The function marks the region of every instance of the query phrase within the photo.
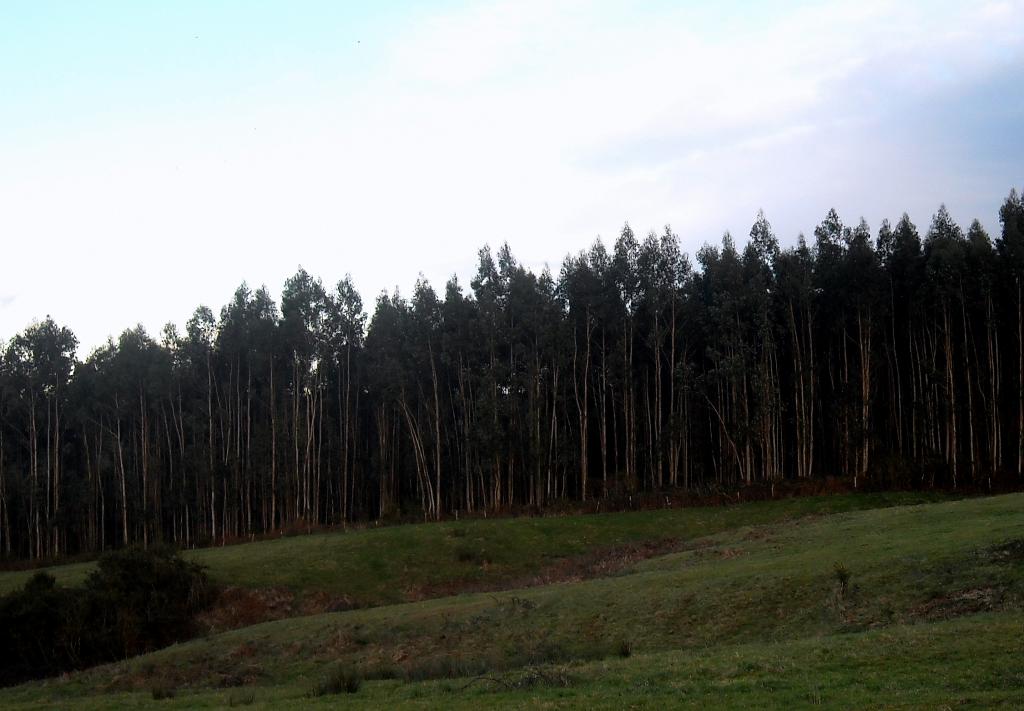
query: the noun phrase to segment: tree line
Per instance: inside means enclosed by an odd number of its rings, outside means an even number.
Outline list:
[[[1024,202],[1013,190],[1000,209],[1001,231],[993,240],[977,220],[964,231],[942,206],[922,232],[905,216],[872,232],[864,221],[847,226],[832,209],[807,238],[784,250],[761,212],[741,249],[728,234],[688,258],[671,228],[639,238],[627,224],[610,247],[601,242],[564,260],[557,274],[527,270],[506,246],[482,249],[468,290],[453,277],[440,293],[421,278],[410,296],[382,292],[369,319],[349,277],[330,287],[300,268],[284,285],[279,305],[266,290],[240,286],[219,314],[200,306],[181,331],[169,323],[155,339],[139,325],[78,360],[75,334],[47,317],[4,343],[0,365],[0,555],[39,558],[166,542],[191,547],[288,528],[413,515],[429,518],[680,489],[693,490],[829,476],[849,477],[855,487],[900,485],[992,487],[994,479],[1019,480],[1024,467]]]

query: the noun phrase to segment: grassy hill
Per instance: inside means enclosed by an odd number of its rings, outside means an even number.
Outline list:
[[[869,494],[795,498],[724,507],[709,507],[540,518],[482,519],[365,529],[344,533],[318,533],[187,552],[187,556],[208,567],[210,576],[221,584],[254,588],[284,588],[298,593],[325,592],[349,598],[355,606],[371,606],[436,596],[451,588],[507,586],[534,576],[557,575],[570,559],[608,555],[613,548],[658,542],[687,540],[744,525],[756,525],[811,515],[877,508],[940,500],[937,494]],[[63,585],[81,583],[94,566],[89,562],[47,568]],[[0,572],[0,595],[24,584],[35,570]]]
[[[444,523],[279,540],[197,552],[216,578],[254,587],[277,586],[334,593],[371,607],[274,621],[216,634],[130,660],[55,680],[0,691],[0,706],[73,705],[77,708],[253,706],[302,709],[312,704],[402,708],[565,707],[850,707],[1019,706],[1024,703],[1024,678],[1019,663],[1024,640],[1024,494],[917,505],[892,497],[833,497],[697,509],[561,518]],[[326,680],[346,675],[363,680],[354,694],[311,696]],[[68,581],[85,573],[82,565],[56,571]],[[442,594],[484,587],[501,591]],[[19,577],[7,574],[1,584],[14,585]],[[175,698],[153,700],[171,688]]]

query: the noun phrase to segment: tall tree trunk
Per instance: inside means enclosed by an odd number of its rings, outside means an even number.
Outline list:
[[[591,322],[589,308],[586,312],[584,325],[585,341],[582,366],[578,363],[579,355],[579,349],[577,336],[574,330],[573,344],[574,391],[579,420],[580,456],[579,466],[580,476],[580,497],[585,502],[587,498],[588,455],[589,405],[589,375],[591,344]],[[582,382],[582,393],[580,386]]]

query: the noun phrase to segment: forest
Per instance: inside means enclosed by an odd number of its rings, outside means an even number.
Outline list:
[[[265,288],[240,287],[218,314],[200,305],[182,331],[169,323],[157,337],[136,326],[79,360],[76,335],[48,317],[3,342],[0,352],[0,556],[10,559],[50,559],[135,545],[196,547],[289,529],[415,517],[419,520],[527,509],[675,490],[699,492],[827,477],[842,477],[855,488],[930,487],[984,490],[1020,483],[1024,462],[1024,198],[1013,190],[1001,205],[999,235],[989,235],[977,220],[964,229],[941,206],[925,230],[904,216],[873,231],[863,220],[847,226],[834,210],[794,246],[782,248],[766,217],[759,213],[742,248],[728,234],[689,257],[670,228],[640,238],[626,225],[615,240],[566,257],[558,272],[533,273],[516,260],[509,246],[482,249],[468,289],[452,278],[440,293],[422,278],[409,295],[381,293],[369,316],[349,277],[331,287],[301,268],[284,283],[279,305]]]

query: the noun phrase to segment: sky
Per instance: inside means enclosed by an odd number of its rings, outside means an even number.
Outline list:
[[[576,0],[506,0],[354,3],[323,0],[174,2],[13,0],[0,4],[0,341],[48,315],[78,334],[82,355],[139,322],[156,338],[167,321],[182,325],[200,303],[218,311],[242,281],[275,294],[300,265],[330,286],[349,273],[369,310],[382,289],[409,294],[421,273],[440,291],[453,273],[467,286],[481,246],[507,243],[528,268],[557,270],[566,255],[587,248],[599,237],[610,245],[627,221],[639,235],[671,225],[690,254],[729,230],[742,244],[759,209],[763,209],[784,246],[809,233],[832,206],[848,224],[864,217],[873,229],[906,211],[923,231],[942,202],[964,226],[977,217],[994,236],[999,231],[998,208],[1012,187],[1024,188],[1024,0],[826,0],[822,2],[580,2]]]

